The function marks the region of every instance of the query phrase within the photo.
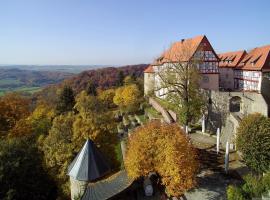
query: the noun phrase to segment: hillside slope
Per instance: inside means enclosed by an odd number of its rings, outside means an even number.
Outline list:
[[[119,75],[120,71],[122,71],[124,76],[130,75],[138,77],[142,77],[143,76],[143,72],[149,64],[141,64],[137,65],[130,65],[119,67],[110,67],[97,69],[93,70],[85,71],[68,79],[63,83],[68,84],[77,92],[78,92],[86,88],[89,82],[91,81],[98,87],[103,89],[118,85],[117,84],[119,79]]]

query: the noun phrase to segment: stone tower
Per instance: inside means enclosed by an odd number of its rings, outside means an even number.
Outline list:
[[[155,75],[154,71],[153,66],[150,65],[149,67],[145,69],[144,74],[144,95],[148,95],[154,92],[155,76]]]
[[[102,177],[106,174],[110,172],[110,168],[109,166],[95,145],[92,140],[88,139],[85,143],[83,147],[75,158],[72,162],[68,168],[68,174],[70,177],[70,181],[71,199],[73,200],[77,199],[83,195],[88,183],[96,180],[101,178]]]

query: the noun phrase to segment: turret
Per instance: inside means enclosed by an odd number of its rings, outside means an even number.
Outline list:
[[[95,181],[99,179],[111,171],[109,166],[95,145],[92,140],[88,139],[85,143],[83,147],[75,158],[72,162],[68,168],[68,174],[70,177],[70,181],[71,199],[73,200],[77,199],[81,196],[82,196],[86,188],[88,183],[91,182]]]

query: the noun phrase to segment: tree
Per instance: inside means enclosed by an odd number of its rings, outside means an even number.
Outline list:
[[[124,85],[127,85],[134,84],[136,80],[136,77],[132,76],[126,76],[124,79]]]
[[[5,95],[5,96],[0,98],[0,131],[7,131],[10,129],[15,126],[16,122],[20,120],[25,118],[30,115],[30,101],[29,99],[22,96],[17,93],[10,93]]]
[[[39,146],[40,150],[44,153],[44,159],[45,165],[49,173],[54,179],[57,183],[58,191],[58,196],[63,197],[69,197],[70,190],[69,189],[69,180],[67,174],[67,168],[76,154],[75,148],[83,144],[76,144],[72,142],[73,134],[73,129],[74,115],[71,113],[67,113],[64,115],[60,115],[54,118],[53,123],[48,136],[41,135],[39,139]]]
[[[172,196],[180,196],[186,191],[195,186],[195,179],[198,166],[196,154],[194,149],[184,133],[177,124],[170,125],[166,124],[162,124],[159,122],[155,121],[147,124],[135,130],[128,142],[128,148],[125,163],[126,168],[129,176],[136,179],[142,176],[146,176],[151,172],[156,172],[161,178],[161,182],[166,188],[167,193]]]
[[[54,199],[56,198],[54,192],[55,184],[50,179],[44,170],[42,166],[42,162],[41,157],[37,149],[33,144],[34,142],[28,137],[21,137],[21,138],[1,140],[0,141],[0,199],[11,200],[33,200],[40,199],[38,200]]]
[[[254,113],[247,116],[243,118],[241,122],[237,131],[236,146],[238,150],[242,152],[243,158],[246,164],[254,170],[260,173],[266,172],[266,171],[270,170],[270,119],[258,113]]]
[[[17,121],[14,127],[10,129],[9,133],[9,137],[21,137],[29,135],[31,135],[33,130],[32,128],[32,124],[31,124],[30,120],[26,119],[19,119],[21,120]]]
[[[116,125],[115,121],[113,117],[113,113],[107,110],[99,100],[95,97],[87,95],[83,90],[76,98],[76,103],[75,108],[80,112],[76,115],[73,127],[74,134],[72,139],[75,144],[83,144],[87,138],[91,138],[100,149],[103,154],[108,156],[109,161],[112,167],[117,167],[120,165],[116,159],[116,152],[114,152],[116,146],[118,141],[117,136]]]
[[[66,85],[62,90],[60,93],[56,107],[56,110],[57,114],[61,114],[67,112],[72,111],[75,104],[75,100],[74,93],[71,87]]]
[[[117,86],[123,86],[124,82],[124,78],[125,78],[124,74],[122,70],[120,70],[118,71],[117,80]]]
[[[196,122],[201,114],[203,110],[205,102],[204,97],[201,91],[199,86],[199,82],[201,78],[199,70],[198,65],[203,62],[203,58],[198,54],[193,55],[194,51],[192,46],[188,44],[183,43],[182,51],[176,54],[171,48],[167,53],[166,59],[161,57],[166,64],[166,66],[159,67],[158,76],[160,83],[155,90],[163,90],[165,93],[162,95],[166,95],[166,99],[171,103],[176,110],[180,118],[180,122],[187,126],[191,122]],[[199,48],[196,52],[200,52]]]
[[[113,97],[113,102],[117,105],[122,109],[132,112],[137,110],[142,98],[141,93],[137,86],[135,84],[131,84],[131,85],[124,86],[117,89],[116,88],[114,99]]]
[[[88,83],[86,90],[87,94],[90,95],[96,96],[97,94],[97,85],[94,83],[95,82],[90,80]]]
[[[108,89],[106,90],[100,91],[98,95],[98,98],[99,100],[102,104],[103,105],[108,109],[113,108],[116,106],[113,101],[113,99],[115,95],[115,90],[113,89]]]

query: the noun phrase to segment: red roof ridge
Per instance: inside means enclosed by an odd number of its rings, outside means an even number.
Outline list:
[[[154,73],[154,70],[152,65],[149,65],[144,71],[144,73]]]

